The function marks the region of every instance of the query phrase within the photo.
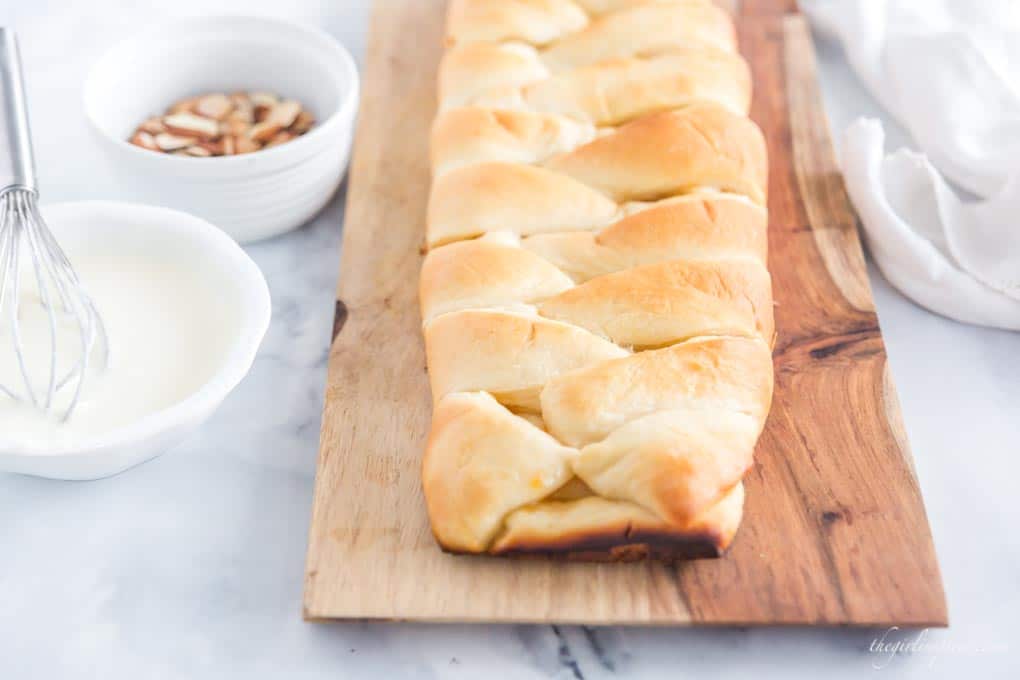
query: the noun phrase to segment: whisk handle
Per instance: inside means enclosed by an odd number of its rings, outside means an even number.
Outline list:
[[[0,194],[11,188],[21,188],[37,191],[36,177],[21,64],[17,41],[14,32],[8,28],[0,27]]]

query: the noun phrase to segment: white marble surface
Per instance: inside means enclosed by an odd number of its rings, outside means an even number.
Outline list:
[[[249,249],[266,274],[275,299],[274,324],[251,375],[201,434],[162,458],[113,479],[89,483],[62,483],[0,474],[0,679],[71,678],[420,678],[785,677],[824,673],[827,678],[858,678],[871,671],[909,677],[1020,677],[1016,612],[1020,603],[1020,501],[1014,487],[1020,468],[1020,335],[961,326],[914,307],[873,273],[873,286],[949,596],[951,628],[927,633],[924,650],[892,656],[868,652],[879,631],[590,629],[570,627],[307,624],[300,617],[302,575],[344,198],[342,194],[306,229]],[[237,0],[113,1],[0,0],[0,22],[21,30],[44,199],[125,198],[99,167],[79,107],[80,84],[90,62],[116,38],[170,14],[231,9],[293,16],[319,24],[343,41],[361,60],[366,37],[367,2]],[[835,130],[860,113],[879,113],[831,46],[819,45],[823,84]],[[904,143],[902,133],[893,129],[890,143]],[[917,639],[899,632],[887,639]]]

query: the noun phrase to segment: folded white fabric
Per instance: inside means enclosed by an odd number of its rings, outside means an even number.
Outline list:
[[[801,6],[816,27],[840,39],[850,64],[871,92],[908,131],[940,170],[963,188],[982,196],[993,195],[1020,166],[1020,3],[1015,0],[801,0]]]
[[[963,322],[1020,330],[1020,182],[1011,182],[999,196],[982,203],[963,204],[924,156],[903,149],[885,157],[883,128],[877,120],[861,119],[850,126],[844,137],[841,161],[849,194],[861,218],[871,254],[887,279],[911,299],[927,308]]]
[[[801,6],[817,27],[841,40],[849,62],[869,90],[912,135],[928,158],[905,150],[884,156],[884,134],[879,121],[857,121],[845,134],[840,155],[849,193],[861,217],[871,252],[888,280],[921,305],[963,322],[1020,330],[1020,2],[1012,0],[801,0]],[[989,199],[983,202],[963,203],[940,175],[939,171],[967,190]]]

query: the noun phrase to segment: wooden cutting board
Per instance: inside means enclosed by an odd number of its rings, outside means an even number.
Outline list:
[[[757,464],[746,478],[747,500],[743,524],[730,551],[722,558],[666,566],[658,563],[584,564],[551,560],[450,556],[439,551],[429,530],[418,470],[431,412],[416,294],[429,180],[426,139],[435,108],[435,78],[445,6],[441,0],[377,0],[364,75],[365,88],[352,168],[307,565],[304,604],[305,618],[502,622],[575,622],[589,624],[814,624],[945,626],[947,613],[937,562],[887,363],[853,213],[836,166],[816,80],[813,48],[804,18],[791,12],[793,0],[746,0],[736,8],[742,50],[753,67],[755,94],[752,116],[766,132],[770,150],[770,264],[777,303],[776,389],[772,411],[757,451]]]

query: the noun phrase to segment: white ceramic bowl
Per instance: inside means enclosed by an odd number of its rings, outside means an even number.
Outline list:
[[[216,294],[237,311],[237,325],[221,364],[208,380],[182,401],[133,423],[63,450],[34,450],[5,441],[4,433],[0,433],[0,470],[60,479],[96,479],[115,474],[159,455],[178,442],[209,418],[225,398],[241,381],[250,369],[270,321],[271,302],[267,284],[258,267],[231,238],[205,220],[170,209],[123,203],[91,201],[46,206],[42,211],[53,232],[73,259],[79,244],[95,239],[114,244],[121,240],[133,248],[145,248],[161,254],[175,250],[179,253],[188,253],[188,264],[199,273],[209,272],[218,283]]]
[[[300,226],[325,205],[340,183],[348,161],[359,92],[358,72],[348,52],[331,36],[316,29],[274,19],[238,16],[188,18],[136,35],[109,50],[91,70],[83,90],[86,116],[98,133],[126,198],[186,211],[212,222],[242,243],[277,235]],[[255,153],[228,157],[192,158],[156,153],[136,147],[126,142],[139,122],[162,111],[180,98],[208,91],[265,90],[299,100],[315,114],[318,123],[309,133],[287,143]]]

